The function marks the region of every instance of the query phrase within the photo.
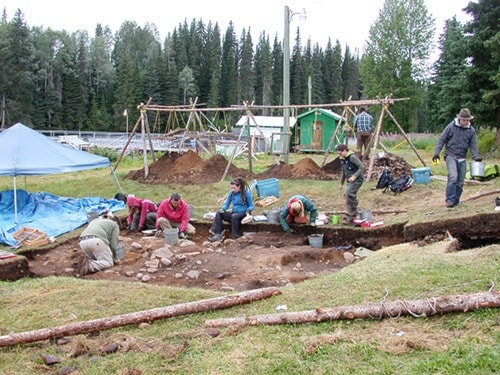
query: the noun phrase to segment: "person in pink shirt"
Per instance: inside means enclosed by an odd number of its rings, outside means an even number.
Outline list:
[[[195,227],[189,223],[189,208],[185,201],[181,197],[178,193],[173,193],[171,196],[160,203],[156,216],[156,228],[162,230],[169,228],[179,228],[179,237],[184,238],[188,235],[195,235]]]
[[[127,205],[129,208],[129,214],[127,220],[127,228],[130,230],[136,230],[141,231],[149,229],[155,229],[156,221],[156,215],[157,207],[154,203],[147,199],[141,198],[136,198],[135,196],[129,195],[127,198]]]

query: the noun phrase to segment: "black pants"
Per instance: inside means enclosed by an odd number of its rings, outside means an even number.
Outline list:
[[[233,238],[237,238],[241,236],[240,230],[241,224],[241,220],[246,216],[246,212],[238,213],[233,213],[229,211],[225,211],[223,212],[217,212],[213,223],[210,229],[216,234],[221,234],[223,225],[223,221],[231,223],[231,233]]]

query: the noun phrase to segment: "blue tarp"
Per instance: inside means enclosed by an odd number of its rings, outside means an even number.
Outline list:
[[[113,199],[105,199],[101,197],[96,197],[74,198],[56,196],[46,192],[30,193],[23,190],[17,190],[17,223],[15,223],[14,202],[14,190],[0,191],[0,243],[11,245],[15,245],[16,241],[12,235],[19,229],[26,227],[33,229],[37,229],[45,233],[48,238],[58,236],[76,229],[87,223],[87,213],[91,211],[96,211],[100,213],[107,209],[113,212],[121,210],[125,208],[124,202]]]

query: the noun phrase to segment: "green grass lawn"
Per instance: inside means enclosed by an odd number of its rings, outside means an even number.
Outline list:
[[[493,245],[456,252],[446,252],[447,241],[422,247],[406,244],[385,248],[341,271],[282,288],[282,294],[268,299],[228,309],[156,321],[144,327],[124,326],[89,337],[83,335],[71,336],[70,344],[60,345],[47,341],[0,349],[0,374],[56,374],[64,366],[70,366],[82,374],[418,374],[495,374],[500,367],[499,309],[491,309],[426,317],[396,317],[382,320],[374,319],[335,321],[312,324],[223,328],[217,338],[208,335],[202,324],[208,319],[275,313],[276,306],[285,305],[292,311],[353,305],[379,304],[388,301],[423,299],[447,295],[483,292],[499,284],[500,245]],[[163,287],[141,283],[124,283],[56,277],[43,279],[24,279],[14,282],[0,282],[0,335],[51,327],[209,298],[224,295],[215,291]],[[442,207],[428,207],[425,202],[430,196],[444,196],[444,182],[432,180],[428,185],[418,186],[396,198],[383,196],[374,188],[375,180],[364,184],[360,198],[374,207],[404,206],[406,201],[415,201],[411,213],[403,220],[428,220],[427,213],[432,209],[434,218],[491,211],[491,205],[487,199],[451,212]],[[118,191],[108,170],[96,170],[64,175],[17,178],[18,188],[75,197],[94,196],[111,197]],[[141,168],[142,159],[125,159],[116,171],[125,192],[159,201],[174,191],[180,192],[187,201],[195,206],[195,217],[215,208],[217,199],[226,193],[227,181],[201,186],[163,185],[144,185],[123,178],[129,170]],[[337,181],[287,181],[280,181],[280,190],[284,197],[301,191],[314,199],[322,209],[343,208],[343,200],[337,191]],[[491,185],[467,187],[467,194],[500,188],[497,178]],[[405,148],[396,150],[414,166],[420,166],[411,151]],[[100,348],[113,342],[120,344],[118,352],[104,356]],[[56,355],[62,362],[50,367],[43,362],[41,354]],[[291,164],[306,156],[321,164],[322,155],[291,155]],[[270,156],[259,156],[258,167],[264,169],[274,161]],[[12,189],[12,178],[1,177],[0,190]],[[446,175],[442,162],[432,173]],[[235,160],[237,167],[246,167],[247,160]],[[426,160],[430,160],[430,152],[423,152]]]

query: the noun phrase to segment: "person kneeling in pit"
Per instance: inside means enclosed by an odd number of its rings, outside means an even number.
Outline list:
[[[280,223],[282,227],[283,231],[288,232],[294,233],[294,229],[290,228],[289,224],[306,224],[309,222],[310,226],[315,226],[316,219],[317,215],[317,210],[315,206],[309,199],[302,195],[295,195],[290,198],[282,209],[280,213]],[[310,215],[309,221],[307,217],[308,212]]]
[[[122,246],[119,242],[120,225],[120,219],[109,213],[103,217],[99,217],[91,221],[80,236],[80,247],[84,254],[80,257],[78,265],[78,276],[82,276],[112,267],[119,260],[116,255],[118,250]]]
[[[186,235],[195,235],[195,227],[189,223],[189,206],[181,197],[178,193],[173,193],[170,197],[161,202],[156,213],[156,229],[161,229],[162,231],[168,228],[179,228],[179,238],[186,238]]]

